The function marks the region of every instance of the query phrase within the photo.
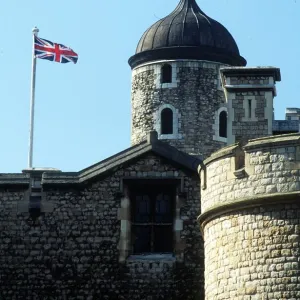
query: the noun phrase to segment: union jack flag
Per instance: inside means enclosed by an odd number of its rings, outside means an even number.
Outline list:
[[[35,57],[61,63],[65,63],[72,62],[76,64],[78,59],[78,54],[76,53],[70,48],[64,45],[52,42],[35,36],[35,43],[34,47],[35,53]]]

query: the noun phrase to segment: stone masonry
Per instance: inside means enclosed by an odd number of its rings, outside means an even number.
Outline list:
[[[132,129],[131,142],[133,146],[144,139],[147,132],[156,129],[154,116],[161,106],[167,104],[171,105],[177,110],[178,116],[178,135],[171,139],[164,140],[178,149],[190,154],[202,155],[204,158],[227,143],[212,140],[215,133],[213,128],[215,112],[225,103],[224,93],[221,87],[219,73],[220,64],[211,62],[177,60],[179,61],[164,61],[151,63],[137,67],[132,72]],[[161,67],[167,63],[171,64],[173,69],[173,76],[171,84],[164,84],[160,83]]]
[[[270,67],[258,68],[242,68],[237,67],[233,68],[222,68],[221,70],[223,87],[225,92],[228,109],[227,143],[230,144],[244,140],[256,138],[273,134],[273,99],[276,94],[275,83],[280,80],[280,73],[279,69]]]
[[[49,299],[61,300],[82,299],[144,299],[184,299],[197,300],[203,293],[203,246],[196,219],[199,209],[199,182],[195,173],[175,167],[165,159],[150,152],[135,160],[115,167],[107,174],[87,179],[79,184],[75,173],[44,174],[42,182],[43,190],[43,202],[49,204],[53,207],[52,211],[43,213],[33,222],[28,212],[18,211],[18,204],[23,202],[28,187],[11,185],[10,190],[2,184],[0,195],[1,206],[0,257],[1,264],[0,275],[0,300]],[[133,255],[129,251],[125,261],[120,262],[120,238],[121,228],[120,203],[122,196],[122,183],[124,178],[131,179],[169,179],[178,180],[181,192],[180,218],[184,224],[176,234],[175,255],[164,255],[141,257]],[[96,168],[84,170],[87,177]]]
[[[217,299],[234,299],[239,300],[252,299],[300,299],[299,263],[300,259],[300,207],[299,203],[300,189],[300,134],[288,135],[251,140],[242,148],[237,145],[229,146],[215,153],[205,161],[203,166],[199,168],[202,180],[202,196],[201,209],[202,213],[199,218],[205,241],[205,297],[210,300]]]

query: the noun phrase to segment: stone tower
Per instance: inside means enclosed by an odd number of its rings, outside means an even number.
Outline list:
[[[300,247],[300,206],[299,202],[300,186],[300,138],[299,134],[272,136],[251,140],[241,148],[236,144],[223,148],[205,160],[201,168],[201,214],[199,219],[205,243],[205,299],[232,299],[236,300],[255,299],[300,299],[300,279],[299,275]],[[244,157],[244,164],[240,164],[240,157]]]
[[[225,66],[246,66],[246,60],[240,56],[236,42],[226,28],[216,21],[206,15],[198,6],[195,0],[181,0],[173,12],[166,17],[160,20],[146,30],[139,42],[135,54],[128,60],[132,70],[132,105],[131,144],[135,145],[145,139],[147,132],[151,130],[156,130],[160,139],[165,141],[185,152],[205,157],[226,144],[227,140],[226,124],[227,120],[227,111],[225,98],[220,80],[219,69]]]
[[[264,136],[269,136],[273,134],[273,116],[274,112],[273,105],[273,101],[276,94],[276,82],[281,80],[280,68],[271,67],[254,67],[250,68],[242,67],[231,67],[229,68],[222,68],[220,71],[225,94],[228,112],[227,129],[227,143],[228,145]]]

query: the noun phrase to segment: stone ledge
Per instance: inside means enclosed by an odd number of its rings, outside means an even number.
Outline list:
[[[220,71],[221,75],[234,76],[272,76],[274,77],[276,81],[281,81],[281,78],[280,69],[275,67],[269,66],[265,66],[267,67],[235,67],[221,68]]]
[[[4,174],[0,174],[0,185],[29,185],[30,179],[30,175],[28,174],[17,173],[13,173],[9,174],[3,173]]]
[[[285,134],[281,135],[264,137],[250,140],[249,139],[248,143],[243,146],[243,148],[247,153],[250,149],[252,151],[256,150],[260,150],[266,148],[273,148],[279,147],[300,146],[300,133],[293,133],[291,134]],[[226,157],[230,157],[235,156],[235,152],[239,146],[238,144],[235,144],[225,147],[218,151],[213,153],[211,156],[204,160],[204,165],[207,165],[216,160],[222,159]]]
[[[272,136],[265,137],[249,140],[249,141],[244,147],[245,151],[249,150],[256,149],[258,150],[264,148],[268,148],[272,147],[273,148],[277,146],[283,147],[282,146],[296,145],[300,145],[300,134],[298,133],[293,133],[291,134],[287,134]]]
[[[266,195],[262,195],[254,197],[244,198],[240,200],[236,201],[232,201],[217,205],[211,208],[198,216],[197,220],[200,224],[202,232],[207,223],[213,219],[227,213],[235,211],[264,205],[263,206],[282,203],[299,202],[300,194],[300,190],[295,192],[283,193],[270,194]]]
[[[235,153],[236,149],[240,146],[237,144],[232,144],[234,145],[230,145],[226,147],[225,147],[218,151],[213,153],[212,155],[203,161],[203,163],[205,166],[210,163],[221,158],[230,157],[236,156],[235,155]],[[199,173],[199,169],[198,167],[198,171]]]
[[[152,262],[161,261],[174,261],[175,263],[176,259],[175,256],[171,253],[165,253],[159,254],[161,253],[156,254],[152,253],[154,254],[142,255],[130,255],[127,259],[127,261],[154,261]]]
[[[273,84],[227,84],[223,86],[226,88],[224,89],[231,90],[244,90],[242,91],[249,90],[271,90],[275,92],[275,85]]]

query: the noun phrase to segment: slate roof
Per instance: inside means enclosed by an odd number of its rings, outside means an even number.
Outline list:
[[[105,176],[114,171],[119,167],[125,164],[128,164],[132,161],[137,159],[147,153],[154,153],[182,167],[191,171],[196,172],[199,165],[202,161],[198,157],[189,155],[165,143],[158,140],[156,132],[151,132],[147,140],[114,155],[100,162],[78,172],[44,172],[42,179],[42,184],[80,184],[99,176]]]

